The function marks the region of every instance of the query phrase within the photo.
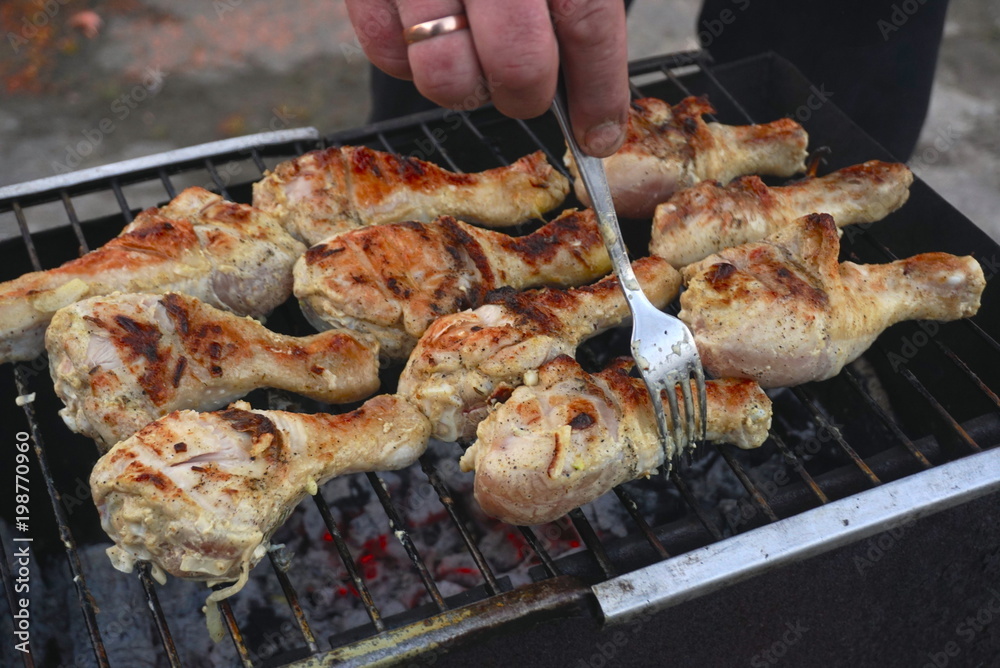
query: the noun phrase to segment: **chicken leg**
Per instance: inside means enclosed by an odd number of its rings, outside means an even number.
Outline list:
[[[311,248],[294,266],[294,291],[307,317],[318,330],[332,326],[347,327],[372,334],[380,341],[382,354],[404,361],[425,329],[440,316],[481,305],[486,294],[505,285],[518,289],[545,285],[572,286],[594,280],[610,272],[610,261],[592,211],[568,211],[533,233],[519,237],[477,228],[447,216],[430,223],[409,222],[362,228],[336,236]]]
[[[479,308],[442,317],[433,323],[421,337],[399,379],[398,392],[414,402],[431,420],[434,436],[445,441],[471,441],[475,436],[476,425],[484,418],[490,403],[504,400],[515,386],[534,383],[537,367],[561,354],[572,354],[582,341],[623,323],[631,316],[616,277],[608,277],[592,285],[570,289],[542,289],[520,293],[507,289],[498,291],[495,297]],[[633,266],[640,284],[652,303],[661,308],[674,299],[680,287],[680,275],[663,259],[650,257],[634,261]]]
[[[787,118],[764,124],[744,126],[732,126],[704,122],[701,116],[715,111],[705,98],[688,97],[673,107],[660,99],[646,98],[633,101],[623,146],[615,154],[603,160],[616,210],[621,217],[649,218],[658,204],[665,201],[675,192],[707,179],[725,182],[744,174],[762,174],[787,177],[804,171],[808,135],[798,123]],[[571,155],[567,152],[565,160],[575,179],[575,192],[582,203],[591,204]]]
[[[829,213],[839,227],[878,221],[899,208],[907,201],[913,176],[904,164],[871,161],[834,172],[823,177],[807,179],[787,186],[769,188],[756,176],[742,177],[725,186],[715,181],[706,181],[677,193],[666,202],[656,207],[649,253],[666,258],[677,269],[725,248],[760,240],[799,218],[812,213]]]
[[[339,329],[300,339],[276,334],[250,318],[240,318],[183,295],[169,293],[163,296],[144,294],[119,294],[82,300],[57,312],[45,336],[56,393],[67,406],[59,412],[71,430],[90,436],[106,449],[167,413],[180,409],[213,410],[260,387],[271,387],[296,392],[324,402],[343,403],[365,399],[379,387],[377,342]]]
[[[587,374],[574,359],[561,355],[538,368],[538,384],[516,388],[511,397],[479,424],[476,441],[461,458],[462,471],[475,470],[475,497],[485,512],[492,517],[518,525],[533,525],[552,521],[629,480],[653,474],[658,467],[680,454],[671,440],[666,455],[652,409],[650,396],[642,380],[628,375],[632,360],[617,364],[597,374]],[[771,421],[771,401],[754,381],[732,379],[707,381],[707,440],[757,448],[766,440]]]
[[[107,550],[114,567],[128,573],[137,560],[144,560],[177,577],[216,583],[236,581],[232,586],[212,593],[208,599],[208,611],[215,610],[214,603],[241,590],[252,567],[267,553],[270,537],[307,494],[316,494],[320,485],[334,476],[357,472],[392,470],[408,466],[424,452],[430,432],[428,422],[415,407],[396,395],[379,395],[352,412],[339,415],[304,415],[279,411],[256,411],[242,401],[218,413],[176,412],[159,419],[117,445],[98,460],[89,480],[103,529],[116,544]]]
[[[451,172],[429,162],[361,147],[346,146],[314,151],[282,163],[253,186],[253,205],[275,215],[292,235],[312,245],[330,237],[362,226],[415,220],[427,222],[441,215],[449,215],[489,227],[507,227],[541,215],[557,206],[564,200],[569,188],[568,180],[550,165],[540,151],[524,157],[511,165],[469,174]]]
[[[174,291],[194,296],[212,305],[244,316],[263,317],[290,296],[292,288],[291,269],[296,259],[305,251],[304,246],[288,235],[272,217],[248,206],[229,202],[202,188],[187,188],[163,208],[145,210],[115,238],[102,247],[52,270],[30,273],[0,285],[0,362],[32,359],[42,352],[45,329],[56,310],[89,296],[105,295],[115,291],[160,293]]]
[[[788,386],[830,378],[863,353],[884,329],[898,322],[911,319],[955,320],[976,314],[986,279],[976,259],[941,253],[927,253],[883,265],[838,264],[839,240],[836,227],[830,215],[814,214],[802,218],[762,241],[727,249],[686,267],[683,272],[687,289],[681,297],[680,317],[692,330],[705,368],[718,377],[754,378],[764,387]]]

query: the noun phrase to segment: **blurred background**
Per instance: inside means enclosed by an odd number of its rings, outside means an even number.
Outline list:
[[[326,133],[364,123],[368,115],[367,62],[357,43],[341,2],[303,0],[3,0],[0,9],[0,186],[233,136],[308,125]],[[1000,8],[999,0],[957,0],[951,3],[929,117],[910,166],[926,181],[996,239],[1000,240]],[[629,19],[631,58],[696,48],[695,25],[700,4],[694,0],[635,0]]]

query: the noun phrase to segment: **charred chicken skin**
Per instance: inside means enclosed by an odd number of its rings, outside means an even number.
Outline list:
[[[306,249],[269,215],[251,207],[222,200],[220,196],[200,188],[187,188],[164,207],[142,211],[119,235],[104,246],[55,269],[27,274],[0,285],[0,362],[31,359],[42,353],[44,332],[56,310],[90,296],[105,295],[116,291],[161,293],[175,291],[194,296],[214,306],[242,315],[262,317],[291,296],[293,264]]]
[[[627,375],[632,361],[618,363],[597,374],[587,374],[573,359],[562,355],[539,367],[537,385],[517,387],[509,398],[479,424],[476,441],[465,453],[461,461],[463,471],[475,470],[475,496],[482,509],[492,517],[518,525],[533,525],[552,521],[629,480],[650,475],[679,453],[671,441],[666,454],[661,441],[649,394],[642,380]],[[751,380],[714,380],[707,383],[707,440],[734,444],[742,448],[756,448],[766,440],[771,421],[771,402],[757,384]]]
[[[490,404],[507,398],[514,387],[534,382],[538,366],[562,354],[573,354],[582,341],[623,323],[629,316],[627,303],[615,277],[608,277],[592,285],[569,289],[542,289],[517,293],[512,290],[503,290],[481,307],[440,318],[428,328],[417,344],[399,379],[398,391],[418,406],[431,421],[434,437],[446,441],[470,441],[474,439],[476,427],[485,416]],[[680,276],[665,260],[650,257],[637,260],[633,265],[640,284],[652,303],[661,309],[676,296],[680,286]]]
[[[667,200],[673,193],[707,179],[725,182],[744,174],[758,174],[788,177],[804,171],[808,136],[799,124],[787,118],[764,124],[744,126],[733,126],[704,122],[701,116],[715,111],[705,98],[688,97],[673,107],[662,100],[645,98],[633,101],[623,146],[615,154],[603,160],[617,213],[624,217],[649,218],[657,205]],[[590,201],[571,156],[567,152],[565,160],[575,179],[575,190],[579,200],[589,205]]]
[[[813,213],[760,242],[729,248],[685,268],[683,274],[687,289],[681,297],[682,310],[678,316],[692,329],[705,368],[718,377],[754,378],[764,387],[790,386],[830,378],[863,353],[885,328],[908,319],[954,320],[976,314],[986,279],[976,259],[941,253],[927,253],[882,265],[860,265],[849,262],[838,263],[839,241],[836,227],[830,215]]]
[[[377,342],[340,329],[300,338],[275,334],[251,318],[241,318],[184,295],[169,293],[162,296],[146,294],[118,294],[87,299],[57,311],[45,335],[56,392],[66,406],[60,413],[69,428],[92,438],[107,449],[163,415],[179,409],[214,410],[262,386],[296,392],[324,402],[341,403],[362,400],[375,392],[379,387]]]
[[[108,451],[97,463],[89,480],[103,528],[116,544],[107,551],[115,567],[129,573],[137,560],[149,561],[173,576],[216,583],[236,581],[232,586],[209,595],[209,613],[215,609],[213,603],[240,591],[252,567],[266,554],[272,534],[306,495],[317,493],[318,487],[333,476],[356,472],[391,470],[407,466],[423,453],[429,436],[429,423],[416,408],[396,395],[379,395],[352,412],[339,415],[304,415],[279,411],[256,411],[242,401],[218,413],[176,412],[159,419]]]
[[[787,186],[770,188],[756,176],[741,177],[726,185],[713,181],[707,181],[679,192],[656,208],[649,253],[666,258],[677,269],[726,248],[763,239],[803,216],[817,212],[831,214],[839,227],[855,224],[877,222],[907,202],[913,175],[904,164],[871,161],[834,172],[823,177],[806,179]]]
[[[488,227],[506,227],[537,217],[561,204],[569,190],[568,180],[547,162],[542,151],[526,156],[511,165],[469,174],[451,172],[429,162],[361,147],[346,146],[314,151],[280,164],[253,187],[253,205],[277,216],[291,234],[312,246],[332,236],[363,226],[394,222],[417,221],[427,222],[441,215],[449,215]]]
[[[372,334],[380,341],[382,353],[394,359],[405,359],[428,326],[438,317],[481,305],[487,293],[505,285],[518,289],[547,285],[574,286],[594,280],[610,272],[610,262],[592,211],[568,211],[536,232],[520,237],[477,228],[450,217],[442,217],[431,223],[410,222],[375,226],[341,234],[311,248],[294,266],[294,290],[308,319],[316,328],[347,327]]]

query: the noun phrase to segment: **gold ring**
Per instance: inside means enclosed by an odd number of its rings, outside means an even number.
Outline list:
[[[469,26],[466,14],[457,14],[437,19],[419,23],[404,30],[404,39],[408,45],[441,35],[465,29]]]

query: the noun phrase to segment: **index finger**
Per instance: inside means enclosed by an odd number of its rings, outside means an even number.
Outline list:
[[[624,132],[628,117],[629,98],[625,4],[619,0],[551,0],[552,17],[559,42],[561,64],[566,84],[571,121],[577,140],[586,152],[597,157],[606,157],[619,148],[624,139]]]

